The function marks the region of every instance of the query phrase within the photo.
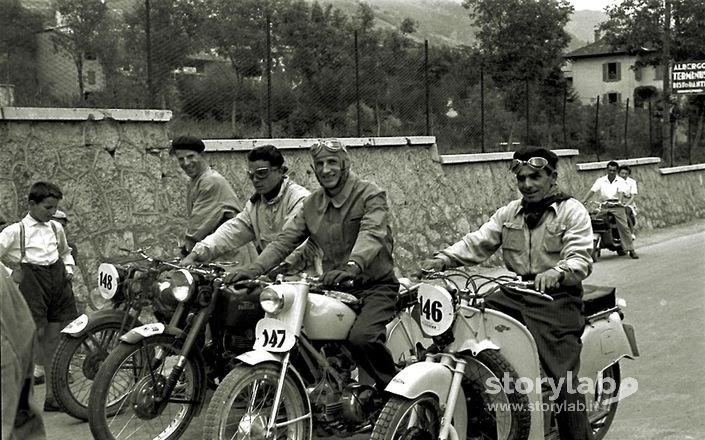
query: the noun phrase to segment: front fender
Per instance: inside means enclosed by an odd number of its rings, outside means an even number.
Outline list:
[[[127,311],[116,309],[105,309],[89,314],[83,314],[70,323],[60,331],[61,333],[72,338],[80,338],[97,326],[101,326],[107,324],[116,324],[116,326],[120,326],[128,313]],[[135,327],[143,325],[138,317],[130,316],[127,320],[135,319],[134,324]]]
[[[452,370],[447,366],[439,363],[431,362],[417,362],[406,367],[396,375],[394,377],[384,390],[390,393],[410,399],[414,399],[425,393],[430,393],[435,395],[441,404],[447,400],[453,374]]]
[[[166,334],[178,338],[183,336],[184,334],[183,330],[172,326],[167,326],[162,323],[151,323],[149,324],[145,324],[134,328],[120,337],[120,341],[130,344],[135,344],[148,337],[159,334]]]
[[[410,365],[405,368],[394,377],[385,389],[386,392],[409,399],[414,399],[424,394],[432,394],[436,396],[440,407],[444,408],[447,402],[454,372],[448,366],[433,362],[419,362]],[[466,397],[462,388],[460,386],[453,415],[452,426],[458,439],[465,439],[467,431],[467,414]]]

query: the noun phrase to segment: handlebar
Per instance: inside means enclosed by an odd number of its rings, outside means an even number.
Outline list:
[[[442,279],[449,289],[456,291],[459,296],[475,300],[486,296],[493,293],[501,287],[516,293],[530,295],[549,301],[553,301],[553,297],[547,294],[537,290],[533,281],[525,281],[506,275],[496,277],[492,277],[479,274],[470,274],[462,270],[455,269],[444,271],[424,271],[424,278],[431,279]],[[453,276],[458,277],[465,280],[465,285],[462,289],[451,277]],[[488,285],[495,285],[491,288],[482,292],[482,288]]]
[[[283,276],[274,281],[262,275],[261,277],[254,279],[238,281],[227,286],[223,285],[220,289],[224,289],[227,293],[235,294],[237,290],[257,288],[263,288],[275,284],[279,284],[289,282],[306,282],[309,286],[309,292],[323,294],[327,296],[331,296],[336,297],[347,303],[357,303],[360,301],[351,294],[342,290],[331,289],[330,286],[325,286],[319,277],[290,277],[286,280]],[[354,287],[352,280],[333,286],[342,289],[349,289]]]

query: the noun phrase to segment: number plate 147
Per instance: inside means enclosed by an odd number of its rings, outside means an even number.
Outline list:
[[[294,346],[296,339],[295,332],[290,329],[285,323],[279,320],[268,318],[264,318],[257,322],[255,331],[256,335],[256,339],[253,348],[256,350],[264,350],[272,352],[287,352]]]

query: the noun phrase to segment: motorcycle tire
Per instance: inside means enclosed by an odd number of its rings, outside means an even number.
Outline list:
[[[279,364],[267,363],[253,366],[239,365],[230,371],[214,393],[207,409],[204,425],[203,440],[225,439],[238,438],[263,437],[271,414],[274,397],[282,371]],[[302,395],[303,391],[291,375],[287,374],[284,380],[279,409],[276,415],[278,421],[300,418],[299,422],[279,427],[284,432],[277,432],[271,437],[291,440],[309,440],[312,435],[312,419],[303,417],[310,412],[306,398]],[[252,432],[242,432],[248,428]],[[253,390],[258,394],[252,395]],[[254,403],[256,407],[250,407]]]
[[[519,375],[507,360],[498,351],[492,350],[480,351],[476,356],[468,356],[468,366],[466,372],[466,378],[463,382],[463,387],[468,403],[468,428],[478,432],[468,433],[468,437],[493,438],[498,430],[504,434],[503,438],[510,440],[525,440],[529,436],[531,424],[531,414],[528,396],[524,393],[516,392],[499,394],[506,400],[496,403],[492,394],[487,392],[485,380],[473,380],[469,379],[471,361],[474,360],[484,365],[495,378],[503,378],[515,384],[519,381]],[[492,412],[491,406],[498,403],[508,403],[509,411],[501,417]],[[496,423],[501,423],[501,427],[497,427]]]
[[[182,341],[170,335],[160,334],[147,337],[133,344],[122,342],[112,351],[98,372],[90,395],[89,406],[89,427],[95,440],[118,440],[122,439],[143,440],[158,438],[164,440],[175,440],[182,436],[205,400],[206,385],[204,360],[196,349],[187,357],[183,372],[164,407],[160,408],[154,397],[164,385],[181,352]],[[118,380],[128,380],[127,388],[121,389]],[[160,354],[160,363],[155,358],[156,354]]]
[[[436,396],[428,393],[413,399],[396,396],[391,397],[382,410],[375,424],[370,440],[395,440],[402,439],[417,440],[438,438],[440,430],[443,413],[440,407]]]
[[[611,400],[618,395],[621,382],[620,365],[616,362],[603,371],[602,378],[603,382],[606,378],[610,378],[615,386],[610,388],[609,392],[605,391],[605,387],[597,383],[595,392],[596,402],[602,404],[602,402],[609,401],[604,407],[597,411],[588,412],[588,416],[591,421],[594,440],[602,440],[605,436],[614,419],[617,409],[618,403],[617,399]]]
[[[53,394],[62,410],[71,416],[84,421],[89,419],[88,403],[93,382],[102,364],[119,341],[119,336],[124,333],[121,319],[114,317],[107,317],[89,323],[83,334],[77,337],[62,333],[52,361],[50,371]],[[139,321],[135,325],[142,325]]]

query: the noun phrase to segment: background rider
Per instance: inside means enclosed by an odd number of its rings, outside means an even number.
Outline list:
[[[594,195],[598,195],[599,201],[618,201],[623,205],[627,198],[629,190],[626,181],[618,176],[619,164],[615,161],[610,161],[607,165],[607,175],[597,178],[591,188],[586,194],[583,199],[583,204],[586,204]],[[615,218],[623,250],[628,253],[631,258],[638,259],[639,257],[634,249],[630,230],[625,210],[623,206],[619,206],[612,208],[605,208],[605,210],[613,214]]]

